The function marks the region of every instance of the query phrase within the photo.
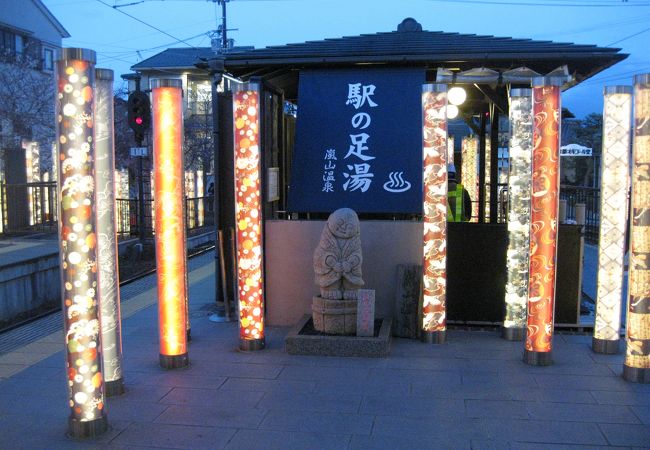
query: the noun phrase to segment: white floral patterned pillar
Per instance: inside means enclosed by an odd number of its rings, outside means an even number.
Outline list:
[[[603,133],[601,183],[600,222],[598,272],[596,310],[592,349],[598,353],[613,354],[619,352],[623,273],[626,238],[629,178],[630,140],[632,93],[632,86],[611,86],[604,89]]]
[[[95,82],[95,52],[86,49],[64,48],[57,62],[57,109],[59,220],[62,292],[70,414],[68,425],[70,435],[79,438],[96,436],[106,431],[108,427],[104,395],[104,377],[102,367],[100,324],[100,314],[98,300],[97,242],[94,170],[95,158],[94,118]]]

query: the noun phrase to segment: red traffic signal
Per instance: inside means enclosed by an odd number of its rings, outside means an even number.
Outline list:
[[[151,115],[149,96],[145,93],[141,91],[134,91],[129,95],[127,103],[128,115],[128,122],[129,126],[134,132],[136,136],[136,140],[142,140],[146,131],[149,129],[151,121],[150,119]]]

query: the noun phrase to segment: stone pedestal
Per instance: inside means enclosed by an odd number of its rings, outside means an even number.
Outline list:
[[[312,303],[312,315],[314,327],[317,330],[324,333],[340,335],[351,335],[356,333],[357,311],[357,300],[336,300],[324,299],[320,296],[314,296]]]

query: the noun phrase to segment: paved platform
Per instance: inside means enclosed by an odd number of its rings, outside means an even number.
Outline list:
[[[72,441],[65,436],[68,413],[62,331],[54,332],[0,355],[0,448],[92,448],[365,449],[403,449],[447,448],[460,449],[520,449],[650,448],[650,385],[631,384],[621,379],[622,355],[605,356],[591,353],[589,335],[556,334],[553,367],[529,367],[521,362],[522,344],[500,340],[496,332],[450,331],[447,345],[436,346],[405,339],[394,339],[390,357],[379,359],[297,356],[288,355],[282,347],[288,328],[267,328],[268,349],[253,353],[237,352],[237,323],[215,323],[207,320],[213,309],[213,253],[191,259],[189,272],[192,332],[189,369],[166,371],[158,367],[157,320],[155,275],[122,287],[125,381],[128,392],[122,396],[107,399],[107,412],[111,430],[94,440]]]

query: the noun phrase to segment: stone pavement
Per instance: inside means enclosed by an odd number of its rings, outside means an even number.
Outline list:
[[[122,288],[125,380],[128,390],[123,396],[107,399],[107,412],[111,430],[97,439],[76,442],[65,437],[68,413],[62,332],[56,332],[0,356],[0,448],[230,448],[235,449],[356,448],[417,449],[431,448],[478,449],[615,448],[650,447],[650,385],[629,384],[621,378],[622,355],[606,356],[591,353],[589,335],[556,334],[553,367],[528,367],[521,362],[522,344],[502,341],[494,331],[450,331],[447,345],[437,346],[396,338],[389,358],[379,359],[291,356],[283,352],[283,340],[288,328],[267,328],[267,349],[253,353],[237,352],[237,323],[213,323],[208,320],[213,304],[213,253],[191,259],[189,274],[192,332],[189,354],[192,367],[168,372],[158,367],[157,320],[155,275]]]

